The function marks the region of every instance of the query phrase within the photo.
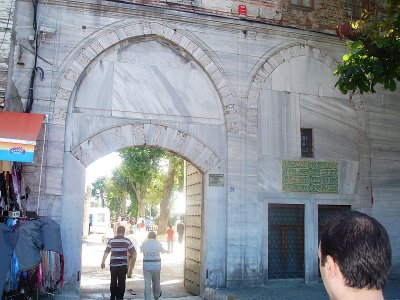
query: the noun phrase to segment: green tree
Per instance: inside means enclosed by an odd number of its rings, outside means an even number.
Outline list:
[[[130,202],[129,206],[127,208],[127,216],[132,217],[134,217],[136,220],[138,216],[138,205],[136,197],[136,195],[128,185],[128,190]]]
[[[346,38],[350,40],[346,43],[351,52],[343,56],[343,60],[338,66],[334,74],[340,77],[336,84],[342,93],[346,94],[349,92],[354,93],[375,92],[374,88],[377,84],[381,84],[385,89],[392,91],[396,90],[396,81],[400,80],[400,37],[399,33],[400,23],[400,6],[397,0],[387,0],[387,10],[384,16],[374,13],[365,12],[361,20],[356,21],[338,26],[338,35],[342,38]]]
[[[125,216],[126,214],[126,206],[128,195],[126,188],[118,179],[119,173],[119,169],[114,170],[112,178],[106,180],[106,205],[110,210],[112,217]]]
[[[114,170],[111,178],[105,184],[107,204],[114,217],[127,215],[136,217],[141,216],[147,216],[146,212],[146,208],[152,211],[160,204],[160,211],[159,224],[160,233],[164,233],[170,213],[172,197],[175,191],[182,190],[183,182],[183,160],[169,152],[154,148],[148,148],[141,147],[137,148],[126,148],[119,151],[122,160],[120,166]],[[126,208],[126,200],[130,198],[130,205]]]
[[[105,184],[107,177],[103,176],[99,177],[92,183],[92,190],[91,195],[97,199],[101,199],[101,207],[105,207]]]
[[[174,192],[178,190],[182,190],[183,186],[183,159],[180,158],[172,154],[173,153],[166,152],[165,157],[167,161],[167,170],[163,187],[162,191],[162,195],[160,203],[160,215],[158,225],[158,234],[164,233],[167,226],[168,221],[170,214],[172,202],[171,201]]]
[[[140,216],[145,216],[145,200],[153,179],[159,171],[160,165],[159,163],[164,154],[164,151],[154,148],[136,147],[134,148],[127,148],[119,150],[119,155],[121,156],[122,160],[120,167],[122,177],[128,182],[127,191],[131,190],[137,202],[138,212]]]

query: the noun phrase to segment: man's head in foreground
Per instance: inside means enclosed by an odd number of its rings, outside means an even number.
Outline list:
[[[391,248],[387,232],[383,226],[375,219],[365,214],[354,211],[347,211],[339,214],[330,219],[322,231],[319,246],[318,254],[320,261],[320,270],[324,285],[331,300],[338,299],[383,299],[383,295],[382,290],[388,279],[391,268]]]

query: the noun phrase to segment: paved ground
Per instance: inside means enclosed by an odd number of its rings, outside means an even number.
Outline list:
[[[302,281],[295,280],[293,281],[272,281],[263,286],[243,289],[244,288],[208,290],[206,294],[207,299],[218,300],[254,300],[258,299],[273,300],[297,300],[301,299],[312,300],[327,300],[328,298],[322,283],[308,284],[301,283]],[[91,235],[87,241],[83,244],[83,265],[81,281],[81,299],[86,300],[90,299],[97,300],[109,299],[109,272],[107,268],[103,270],[100,267],[101,260],[105,246],[102,242],[100,235]],[[173,254],[162,254],[162,265],[161,280],[163,295],[161,299],[164,300],[180,298],[180,300],[198,300],[203,298],[193,296],[186,292],[183,287],[183,268],[184,250],[183,245],[175,244],[175,250]],[[127,291],[125,294],[125,300],[143,299],[143,295],[142,256],[139,254],[135,268],[133,278],[127,280]],[[400,300],[400,281],[390,281],[384,292],[386,300]],[[132,296],[128,291],[130,288],[137,294]]]
[[[243,289],[223,289],[218,291],[228,297],[212,298],[217,299],[231,300],[235,299],[239,300],[297,300],[301,299],[312,300],[327,300],[328,298],[322,283],[309,284],[305,284],[298,281],[291,281],[287,282],[277,281],[272,281],[266,286]],[[384,290],[385,300],[400,300],[400,281],[391,281]]]
[[[109,299],[110,295],[109,290],[110,274],[107,266],[104,270],[100,268],[101,261],[105,247],[105,245],[101,240],[101,235],[91,234],[88,239],[83,245],[82,252],[82,257],[83,263],[81,282],[81,299]],[[195,297],[189,294],[183,287],[183,270],[184,248],[183,244],[175,243],[174,253],[170,254],[162,254],[162,261],[161,284],[163,295],[162,299],[174,298],[189,299],[202,299],[199,297]],[[142,272],[142,255],[139,251],[132,278],[127,278],[126,287],[125,299],[143,299],[143,290],[144,284]],[[128,290],[133,290],[137,295],[131,295]],[[144,237],[137,236],[138,241]],[[109,256],[105,264],[108,264]]]

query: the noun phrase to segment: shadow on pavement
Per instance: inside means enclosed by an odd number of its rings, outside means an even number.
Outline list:
[[[101,269],[100,265],[106,244],[102,242],[102,234],[91,234],[82,246],[82,267],[81,282],[80,299],[110,299],[110,294],[109,290],[110,276],[108,265],[109,261],[108,256],[105,269]],[[174,298],[201,299],[190,294],[186,291],[183,284],[184,244],[179,244],[175,241],[174,246],[174,253],[162,254],[161,286],[163,294],[162,299]],[[138,248],[138,254],[132,277],[127,279],[126,284],[126,290],[124,299],[143,299],[143,294],[144,284],[142,272],[142,261],[143,257]],[[142,237],[136,235],[139,245],[140,245]],[[132,295],[129,291],[131,290],[137,295]],[[167,244],[162,242],[165,249]]]

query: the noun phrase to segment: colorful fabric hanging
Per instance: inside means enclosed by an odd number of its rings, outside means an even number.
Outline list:
[[[0,277],[4,277],[2,281],[4,289],[0,291],[0,296],[2,296],[4,291],[13,297],[19,294],[39,293],[49,295],[62,288],[64,275],[64,258],[62,255],[62,249],[59,225],[49,218],[43,217],[32,221],[19,222],[15,219],[8,219],[6,224],[0,224],[4,227],[4,231],[13,231],[9,234],[16,240],[9,248],[9,253],[8,260],[5,254],[5,250],[6,242],[9,238],[3,233],[0,246],[3,246],[2,259],[6,259],[9,263],[5,268]],[[30,264],[26,258],[32,256],[32,250],[38,249],[38,262]],[[26,240],[31,240],[34,234],[35,232],[44,239],[39,239],[33,243],[27,243]],[[19,241],[24,244],[19,248],[17,246]],[[26,269],[27,265],[31,265],[30,269]],[[24,249],[18,253],[17,249]],[[24,235],[25,230],[29,235]],[[54,249],[58,251],[49,250],[47,249]],[[30,231],[25,229],[32,229]],[[24,265],[25,269],[21,266]],[[18,237],[23,236],[23,238]]]
[[[16,201],[18,205],[17,209],[21,209],[21,168],[22,168],[21,164],[17,163],[13,163],[12,168],[12,173],[13,191],[16,198]]]

